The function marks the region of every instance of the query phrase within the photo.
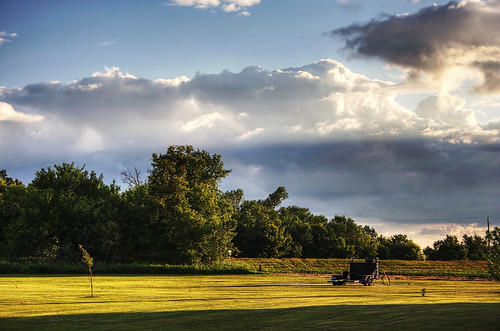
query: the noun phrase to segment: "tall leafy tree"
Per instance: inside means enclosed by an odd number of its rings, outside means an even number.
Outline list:
[[[488,257],[488,268],[490,276],[500,281],[500,227],[496,227],[491,231],[488,232],[486,238],[489,242]]]
[[[234,239],[235,245],[239,251],[239,255],[245,257],[272,257],[277,258],[286,256],[292,249],[292,239],[281,219],[279,213],[276,209],[288,195],[284,187],[278,187],[276,191],[270,194],[267,199],[255,201],[244,201],[241,205],[239,211],[236,216],[237,224],[236,235]]]
[[[423,258],[422,252],[420,246],[403,234],[398,234],[390,237],[391,238],[386,238],[382,236],[378,237],[379,244],[377,250],[379,258],[384,259],[412,260],[422,260]]]
[[[289,206],[280,208],[280,216],[286,228],[287,232],[291,234],[293,240],[291,256],[298,257],[315,258],[345,257],[354,255],[354,246],[347,247],[345,239],[336,234],[333,224],[323,215],[315,215],[309,211],[309,209],[296,206]]]
[[[23,207],[27,199],[26,194],[26,187],[19,181],[14,180],[6,175],[6,171],[2,170],[0,173],[0,257],[7,258],[17,256],[17,251],[13,246],[13,244],[10,239],[10,234],[15,226],[14,225],[23,212]]]
[[[456,236],[447,235],[445,239],[434,242],[433,248],[428,247],[424,249],[424,254],[428,260],[462,260],[466,258],[466,252],[465,248],[461,245]]]
[[[256,201],[245,201],[242,206],[237,216],[237,225],[236,236],[233,241],[240,252],[241,257],[272,257],[276,258],[283,257],[287,254],[290,247],[291,238],[286,232],[277,212],[267,207]]]
[[[6,170],[2,169],[0,172],[0,246],[4,239],[3,232],[7,225],[20,215],[21,209],[20,201],[22,200],[25,193],[25,187],[21,181],[12,178],[8,176]]]
[[[14,249],[20,249],[17,255],[31,257],[47,257],[74,262],[79,261],[79,253],[78,244],[81,243],[93,250],[96,256],[103,260],[111,260],[113,256],[118,233],[115,215],[119,199],[119,188],[113,184],[108,186],[103,181],[102,175],[98,177],[93,171],[89,172],[72,164],[64,164],[42,169],[35,174],[35,179],[27,187],[25,198],[22,202],[21,212],[13,223],[9,227],[7,242]]]
[[[287,207],[282,207],[279,211],[280,217],[287,231],[291,236],[292,239],[291,250],[288,255],[290,257],[302,257],[309,252],[314,244],[314,239],[310,222],[312,217],[315,217],[307,208],[303,208],[296,206],[289,206]]]
[[[196,150],[191,146],[170,146],[164,154],[152,154],[152,168],[148,179],[150,193],[154,203],[155,223],[159,230],[158,241],[154,243],[157,254],[156,259],[173,263],[208,262],[218,261],[227,255],[227,251],[231,248],[231,241],[234,235],[234,225],[232,218],[234,211],[230,202],[219,189],[218,185],[221,180],[229,174],[231,170],[226,170],[220,156],[216,154],[211,155],[207,152],[202,150]]]
[[[375,257],[377,253],[377,248],[378,244],[376,238],[377,234],[373,228],[357,225],[353,219],[349,217],[336,215],[329,224],[332,229],[334,234],[341,239],[338,247],[339,251],[336,255],[339,257],[353,257],[358,258]]]
[[[127,262],[136,262],[145,261],[154,262],[159,253],[157,250],[161,242],[162,238],[161,234],[163,230],[159,225],[155,216],[154,205],[150,194],[148,184],[133,187],[121,194],[119,214],[119,239],[118,244],[119,246],[120,260]]]
[[[470,260],[488,260],[488,251],[487,240],[476,234],[470,236],[465,234],[462,240],[462,244],[466,252],[466,258]]]

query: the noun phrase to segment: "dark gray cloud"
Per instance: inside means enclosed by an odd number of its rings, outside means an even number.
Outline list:
[[[235,169],[225,184],[232,189],[239,184],[246,185],[250,182],[261,189],[255,197],[255,190],[249,198],[262,198],[279,186],[285,186],[291,197],[284,203],[306,206],[319,213],[329,216],[336,214],[348,214],[356,219],[391,220],[393,229],[400,229],[408,224],[448,223],[459,224],[463,227],[478,219],[490,216],[496,219],[500,218],[500,207],[497,202],[500,195],[500,152],[497,145],[477,145],[444,143],[431,139],[418,139],[402,141],[359,141],[313,144],[268,145],[221,151],[226,165]]]
[[[476,92],[483,93],[500,93],[500,61],[495,61],[489,60],[491,61],[475,61],[473,64],[474,67],[476,67],[484,73],[484,84],[480,86],[476,87]]]
[[[372,57],[378,57],[390,63],[416,70],[420,70],[428,72],[441,72],[452,66],[476,68],[484,75],[484,81],[476,87],[477,91],[487,93],[496,93],[500,91],[498,82],[500,63],[499,59],[500,51],[500,4],[499,0],[481,1],[451,1],[444,5],[435,5],[421,10],[413,14],[387,15],[371,21],[365,24],[358,24],[334,30],[328,33],[332,36],[344,38],[347,49],[351,50],[360,55]]]

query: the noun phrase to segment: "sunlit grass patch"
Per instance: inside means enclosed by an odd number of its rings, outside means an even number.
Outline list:
[[[132,326],[159,327],[164,323],[183,328],[200,327],[233,329],[248,326],[276,328],[281,325],[293,329],[308,325],[319,327],[366,326],[369,320],[380,326],[417,326],[417,322],[433,326],[433,319],[440,325],[469,325],[474,321],[485,327],[499,319],[500,303],[500,283],[489,281],[445,281],[395,280],[391,286],[383,286],[379,281],[373,286],[352,285],[332,286],[326,283],[328,277],[320,277],[260,274],[251,275],[127,276],[96,276],[94,280],[94,298],[89,297],[87,276],[47,277],[0,277],[0,328],[55,326],[59,329],[92,325],[104,328],[127,328]],[[423,287],[427,293],[422,296]]]

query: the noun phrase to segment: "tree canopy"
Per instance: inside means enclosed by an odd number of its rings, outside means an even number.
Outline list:
[[[257,200],[246,200],[242,188],[222,193],[218,185],[232,171],[224,168],[221,156],[187,146],[169,146],[165,153],[153,154],[147,179],[143,180],[138,169],[122,172],[127,190],[121,191],[114,181],[110,184],[105,183],[102,176],[71,163],[55,165],[37,171],[32,182],[27,185],[8,176],[6,170],[0,170],[0,258],[13,260],[21,258],[48,259],[77,263],[80,258],[79,244],[85,247],[96,261],[119,262],[146,262],[179,264],[220,262],[227,258],[230,250],[235,255],[243,257],[352,258],[379,257],[383,259],[423,260],[422,249],[406,235],[399,234],[388,237],[380,236],[373,227],[359,225],[350,217],[336,215],[330,219],[322,215],[316,215],[307,208],[298,206],[282,206],[288,195],[285,187],[279,186],[265,198]],[[427,259],[487,259],[489,254],[486,238],[465,235],[461,243],[454,235],[435,242],[432,248],[428,247],[423,251]],[[498,251],[500,231],[490,233],[489,239]]]

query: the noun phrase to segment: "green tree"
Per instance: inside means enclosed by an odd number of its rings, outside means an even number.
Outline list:
[[[252,201],[245,201],[241,204],[240,209],[236,216],[237,223],[236,234],[234,239],[234,243],[240,253],[239,255],[245,257],[272,257],[277,258],[286,256],[292,249],[292,239],[289,233],[285,230],[285,226],[280,218],[279,212],[275,210],[288,195],[283,187],[279,187],[276,191],[270,194],[268,198],[264,200]]]
[[[286,200],[289,196],[285,188],[281,186],[277,188],[275,192],[271,193],[265,200],[261,202],[264,206],[272,209],[276,209],[283,201],[284,200]]]
[[[7,171],[5,169],[1,169],[0,172],[0,185],[10,186],[15,185],[23,185],[21,181],[17,179],[14,179],[10,177],[7,175]]]
[[[57,246],[55,246],[57,239],[54,234],[55,230],[51,220],[55,215],[51,205],[52,195],[48,192],[40,192],[32,187],[18,187],[14,190],[10,189],[6,194],[11,203],[11,213],[14,215],[4,230],[4,243],[3,247],[4,255],[9,258],[14,259],[21,257],[36,258],[55,258]]]
[[[414,260],[423,260],[423,255],[420,246],[407,237],[407,235],[402,234],[392,235],[389,239],[381,237],[379,239],[378,256],[382,259]]]
[[[500,227],[496,227],[487,234],[487,239],[490,243],[488,263],[488,268],[490,276],[500,281]]]
[[[382,260],[387,260],[392,259],[391,254],[391,239],[381,235],[377,238],[378,243],[377,250],[377,257],[378,257]]]
[[[364,227],[356,224],[354,220],[345,216],[340,216],[336,215],[329,224],[332,228],[333,232],[339,239],[338,253],[336,255],[339,257],[353,257],[358,258],[375,257],[377,253],[377,248],[378,244],[377,239],[377,235],[374,229],[369,227]]]
[[[314,245],[314,239],[311,227],[310,220],[314,215],[306,208],[302,208],[297,206],[287,206],[279,209],[279,216],[282,221],[287,233],[289,233],[292,239],[291,250],[286,257],[303,257],[305,253]]]
[[[224,193],[223,198],[228,201],[234,210],[237,211],[239,210],[243,201],[244,192],[240,189],[235,190],[229,191]]]
[[[23,200],[26,193],[26,187],[19,181],[7,176],[7,172],[4,170],[0,170],[0,258],[7,258],[11,255],[9,251],[9,246],[6,240],[6,233],[11,223],[13,223],[21,215],[21,201]]]
[[[159,233],[154,251],[158,254],[155,259],[171,263],[212,262],[219,261],[227,256],[227,252],[231,247],[231,241],[234,236],[234,223],[231,218],[235,211],[230,202],[218,188],[219,182],[231,172],[226,170],[220,156],[216,154],[211,155],[205,151],[196,150],[191,146],[170,146],[165,154],[152,154],[152,169],[148,178],[149,189],[153,202],[155,223]]]
[[[433,248],[428,247],[424,250],[424,254],[428,260],[462,260],[466,258],[466,252],[465,247],[461,245],[456,236],[447,235],[445,239],[434,242]]]
[[[488,260],[488,250],[487,241],[480,236],[476,234],[472,236],[465,234],[462,240],[462,244],[466,252],[466,258],[470,260]]]
[[[119,216],[119,251],[121,255],[119,260],[127,262],[140,262],[144,261],[155,262],[156,258],[161,253],[156,251],[161,246],[162,234],[163,229],[155,216],[155,210],[153,201],[149,191],[149,186],[145,183],[144,185],[136,186],[122,193],[120,201]]]
[[[35,174],[35,178],[19,201],[20,206],[18,215],[14,221],[10,223],[6,232],[6,240],[11,252],[15,251],[18,257],[51,258],[74,262],[79,260],[78,244],[82,243],[93,250],[98,257],[103,260],[112,260],[117,239],[116,211],[118,207],[119,197],[119,188],[113,184],[109,186],[104,184],[102,176],[97,176],[94,171],[89,172],[72,164],[64,164],[42,169]]]
[[[296,206],[289,206],[280,208],[280,215],[287,232],[292,236],[292,250],[290,256],[296,257],[315,258],[350,257],[354,255],[354,247],[347,245],[345,239],[335,233],[335,225],[322,215],[315,215],[309,211],[309,209]]]

